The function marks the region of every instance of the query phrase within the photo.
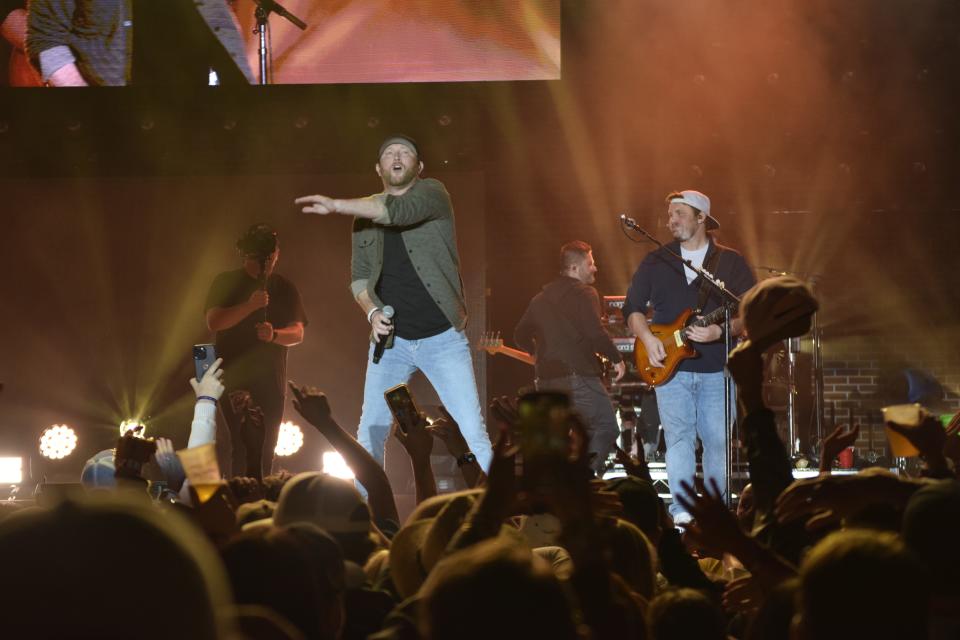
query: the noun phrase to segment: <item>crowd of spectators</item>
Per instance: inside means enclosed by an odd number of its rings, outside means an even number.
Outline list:
[[[435,437],[456,455],[467,447],[450,416],[431,423],[419,418],[395,431],[415,469],[417,507],[402,523],[385,470],[334,420],[328,399],[316,389],[291,383],[295,407],[343,456],[364,488],[319,472],[230,479],[213,486],[193,486],[170,441],[123,436],[115,450],[96,455],[83,470],[85,494],[49,503],[0,510],[0,612],[4,637],[408,639],[705,639],[960,638],[960,562],[951,545],[960,537],[960,485],[953,469],[960,458],[960,413],[946,429],[932,417],[913,429],[892,425],[920,451],[924,474],[913,478],[879,469],[793,481],[790,461],[762,395],[762,353],[775,343],[808,330],[810,316],[782,314],[811,295],[803,286],[785,279],[772,279],[749,292],[741,308],[750,337],[732,352],[727,366],[735,382],[750,481],[734,512],[722,501],[719,487],[686,487],[682,503],[695,520],[677,529],[654,487],[642,457],[618,453],[628,475],[604,481],[593,476],[585,445],[585,428],[574,414],[550,413],[565,441],[562,450],[534,449],[519,426],[525,424],[516,399],[496,398],[489,410],[497,431],[490,469],[467,464],[462,471],[469,490],[440,494],[428,462]],[[207,446],[214,440],[214,402],[223,392],[219,362],[193,385],[198,397],[188,448]],[[822,469],[850,442],[854,427],[841,426],[824,441]],[[151,492],[140,471],[149,459],[164,471],[166,490]],[[259,428],[254,409],[245,428]]]

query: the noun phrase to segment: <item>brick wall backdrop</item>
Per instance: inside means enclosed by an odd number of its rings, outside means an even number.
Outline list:
[[[863,336],[824,336],[824,397],[827,416],[824,430],[829,433],[830,407],[834,406],[837,423],[846,423],[852,408],[855,421],[861,423],[861,433],[856,445],[858,455],[866,457],[870,450],[870,429],[874,429],[873,450],[880,455],[885,455],[887,444],[882,425],[880,407],[890,404],[906,402],[891,386],[890,382],[906,379],[896,374],[906,368],[916,369],[930,373],[943,387],[943,396],[939,402],[928,401],[924,404],[936,414],[954,413],[960,410],[960,344],[956,339],[956,330],[947,328],[930,328],[925,331],[905,332],[898,335],[882,334]]]

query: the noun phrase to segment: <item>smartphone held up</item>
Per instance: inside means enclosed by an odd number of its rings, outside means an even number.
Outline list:
[[[197,344],[193,346],[193,358],[195,365],[196,380],[200,382],[206,372],[213,364],[217,360],[217,355],[215,345],[211,344]]]

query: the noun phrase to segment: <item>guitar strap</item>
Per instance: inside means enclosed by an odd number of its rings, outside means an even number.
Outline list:
[[[702,315],[703,311],[712,289],[710,283],[704,278],[700,277],[701,282],[699,288],[699,292],[697,306],[695,310],[695,314]],[[716,276],[715,269],[719,261],[719,257],[722,252],[715,243],[711,243],[714,250],[702,267],[706,271]]]

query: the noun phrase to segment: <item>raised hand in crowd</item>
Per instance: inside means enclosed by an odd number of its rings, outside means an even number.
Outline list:
[[[188,440],[188,449],[209,443],[214,442],[216,435],[216,405],[224,392],[222,358],[217,358],[204,373],[199,381],[195,377],[189,381],[197,399],[194,409],[194,416]]]
[[[198,400],[204,400],[215,403],[219,400],[223,393],[225,388],[222,382],[224,372],[221,366],[223,362],[223,358],[217,358],[204,373],[199,382],[195,377],[190,379],[190,384],[193,389]]]
[[[931,415],[925,415],[918,426],[905,426],[889,421],[885,423],[888,428],[904,437],[919,451],[919,455],[926,464],[924,475],[935,478],[950,478],[954,475],[944,454],[944,449],[947,439],[947,433],[938,417]]]
[[[494,419],[503,427],[507,429],[507,435],[511,440],[515,431],[519,415],[517,407],[517,398],[509,398],[505,396],[500,396],[492,400],[489,406],[490,412]]]
[[[723,609],[737,613],[750,614],[758,610],[769,590],[769,585],[752,575],[743,575],[731,580],[726,584],[722,598]]]
[[[748,341],[744,341],[730,352],[726,366],[735,382],[737,389],[737,401],[743,415],[747,416],[765,407],[762,390],[763,380],[763,352],[755,345]]]
[[[262,480],[262,455],[265,436],[264,412],[262,408],[254,403],[251,393],[247,390],[235,390],[228,395],[234,415],[240,416],[240,434],[246,451],[245,476],[256,478],[258,482]]]
[[[246,503],[254,502],[265,498],[263,487],[261,483],[256,478],[248,477],[236,476],[227,481],[230,496],[233,502],[234,508]]]
[[[400,522],[391,486],[384,470],[356,439],[342,428],[333,417],[329,401],[326,395],[314,387],[305,385],[299,385],[291,380],[288,385],[293,395],[293,406],[307,422],[314,426],[317,430],[344,459],[368,493],[368,504],[375,520]]]
[[[238,531],[235,512],[237,501],[231,492],[229,485],[225,483],[221,483],[207,500],[202,501],[195,487],[191,486],[189,488],[192,507],[191,515],[215,545],[220,546],[234,534]]]
[[[629,454],[618,446],[614,446],[615,456],[615,460],[623,466],[627,475],[633,476],[647,481],[652,482],[652,478],[649,467],[644,456],[639,457]]]
[[[141,473],[143,465],[148,462],[155,452],[157,446],[155,441],[151,439],[145,439],[135,435],[137,428],[127,432],[118,439],[115,454],[115,470],[116,478],[129,480],[142,481]]]
[[[819,519],[830,517],[843,518],[854,514],[871,504],[884,503],[903,508],[911,496],[923,484],[918,481],[899,478],[887,472],[861,473],[854,475],[829,475],[795,481],[776,500],[775,514],[780,523],[801,519],[809,519],[815,516]],[[818,527],[817,519],[807,521],[807,527],[811,530]]]
[[[419,504],[428,498],[435,496],[438,492],[434,475],[430,460],[433,446],[433,436],[427,429],[427,420],[422,412],[403,423],[394,422],[392,429],[393,434],[403,447],[411,460],[415,484],[416,503]]]
[[[308,385],[299,385],[291,380],[287,384],[294,396],[293,401],[294,407],[302,417],[317,429],[320,433],[325,435],[329,431],[340,427],[332,417],[332,411],[327,396],[316,388]]]
[[[471,451],[457,423],[444,406],[440,404],[439,408],[443,416],[435,420],[426,427],[427,431],[442,441],[450,454],[455,459],[468,487],[473,488],[480,486],[485,480],[486,476],[482,468]]]
[[[685,481],[680,482],[685,495],[677,495],[678,501],[694,519],[687,527],[686,536],[693,545],[705,551],[710,555],[719,559],[726,553],[733,555],[742,548],[746,536],[735,516],[724,503],[721,492],[715,481],[710,479],[711,488],[704,491],[703,495],[698,495],[694,487]]]
[[[154,454],[154,459],[161,471],[169,489],[175,493],[179,492],[186,478],[183,467],[178,457],[175,452],[171,439],[159,437],[156,440],[156,450]]]
[[[860,424],[854,424],[852,428],[848,429],[848,425],[839,425],[829,434],[824,438],[821,444],[820,461],[819,471],[822,473],[830,471],[834,461],[840,453],[855,443],[859,434]]]
[[[694,519],[688,526],[686,534],[694,544],[706,550],[719,559],[725,552],[735,557],[753,574],[772,586],[781,580],[795,576],[796,570],[791,565],[748,535],[742,530],[735,516],[724,504],[719,486],[711,479],[709,488],[700,496],[688,482],[682,482],[681,486],[686,495],[677,496],[679,501]]]
[[[516,474],[516,456],[519,448],[512,444],[507,427],[501,426],[492,446],[493,454],[487,478],[486,489],[473,510],[452,540],[448,548],[452,550],[461,549],[471,546],[483,540],[497,536],[503,521],[518,512],[518,480]]]
[[[957,412],[946,426],[945,433],[947,437],[943,449],[944,456],[953,462],[955,469],[960,468],[960,412]]]

